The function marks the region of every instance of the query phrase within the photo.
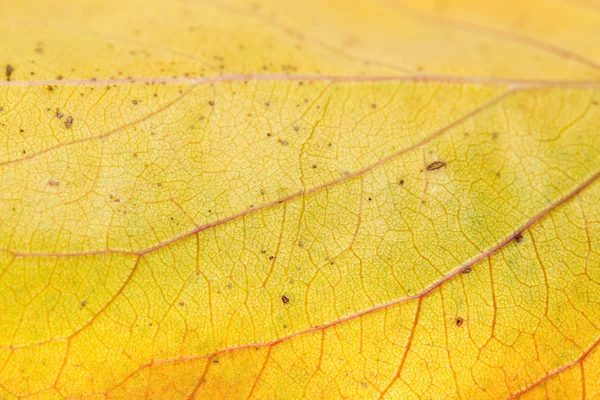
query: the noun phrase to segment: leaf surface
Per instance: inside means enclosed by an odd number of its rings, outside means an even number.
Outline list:
[[[600,396],[600,141],[600,9],[597,2],[581,0],[482,2],[470,0],[397,2],[288,1],[112,0],[71,3],[45,0],[26,0],[4,4],[1,20],[0,143],[0,399],[105,398],[109,399],[442,398],[491,399],[518,398],[595,398]]]

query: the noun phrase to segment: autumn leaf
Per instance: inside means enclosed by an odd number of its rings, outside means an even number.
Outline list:
[[[600,4],[595,0],[478,1],[474,0],[351,1],[129,0],[79,1],[24,0],[3,2],[0,18],[0,282],[0,399],[233,399],[360,398],[416,399],[599,398],[600,392]]]

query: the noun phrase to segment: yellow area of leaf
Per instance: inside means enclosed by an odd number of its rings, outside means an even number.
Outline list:
[[[0,336],[0,399],[56,399],[63,398],[118,399],[433,398],[494,399],[517,398],[594,398],[600,396],[600,136],[600,8],[593,0],[477,1],[229,1],[211,0],[93,1],[78,2],[28,0],[3,4],[0,20]]]

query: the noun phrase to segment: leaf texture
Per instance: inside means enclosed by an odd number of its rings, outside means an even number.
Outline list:
[[[439,399],[585,399],[600,397],[600,61],[600,4],[592,0],[474,1],[349,1],[93,0],[82,2],[26,0],[4,4],[0,22],[0,212],[0,398],[5,399],[250,399],[342,398]]]

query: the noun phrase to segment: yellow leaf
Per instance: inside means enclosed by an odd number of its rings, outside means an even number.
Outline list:
[[[0,19],[0,321],[0,399],[138,399],[232,399],[361,398],[418,399],[595,398],[600,397],[600,79],[600,7],[595,0],[478,1],[474,0],[350,1],[92,0],[86,1],[26,0],[4,2]]]

